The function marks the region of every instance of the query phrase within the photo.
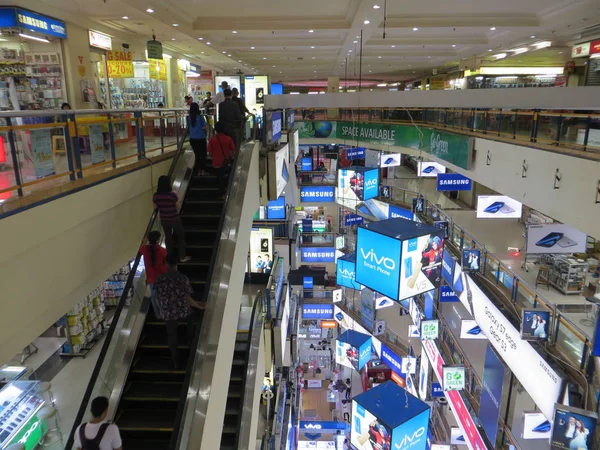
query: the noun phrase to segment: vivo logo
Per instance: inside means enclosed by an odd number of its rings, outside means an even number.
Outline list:
[[[378,257],[373,249],[372,249],[365,253],[364,249],[361,248],[361,253],[363,258],[368,261],[375,264],[380,266],[383,265],[387,269],[391,271],[396,268],[396,263],[391,258],[383,256],[382,257]]]
[[[425,433],[425,427],[421,427],[412,434],[412,436],[406,435],[404,437],[399,443],[395,443],[395,447],[400,450],[405,448],[410,445],[414,442],[418,442],[418,441]]]
[[[322,428],[320,424],[306,424],[305,427],[306,429],[310,429],[319,430]]]
[[[366,347],[361,353],[359,357],[361,360],[369,356],[371,350],[370,347]]]
[[[372,179],[366,182],[365,183],[365,187],[368,188],[376,187],[378,183],[378,180],[376,179]]]
[[[351,271],[347,269],[344,269],[339,271],[339,272],[341,276],[349,278],[354,279],[355,274],[354,271]]]
[[[432,133],[430,140],[431,149],[433,153],[440,153],[444,154],[449,152],[448,151],[449,146],[448,142],[441,139],[441,135],[437,133]]]

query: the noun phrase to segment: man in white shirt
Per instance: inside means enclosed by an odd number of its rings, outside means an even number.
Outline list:
[[[221,86],[222,90],[215,95],[211,100],[211,103],[216,106],[217,105],[223,102],[225,99],[224,91],[229,88],[227,81],[222,81]]]
[[[106,397],[96,397],[91,404],[91,409],[92,419],[87,423],[81,424],[77,429],[74,436],[74,445],[76,450],[89,450],[97,448],[100,450],[122,450],[122,443],[118,427],[114,424],[109,424],[105,422],[108,410],[109,402]]]

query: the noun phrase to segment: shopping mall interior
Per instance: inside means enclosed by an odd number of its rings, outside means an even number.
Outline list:
[[[21,0],[17,3],[0,0],[0,351],[0,450],[195,450],[199,449],[284,450],[600,450],[600,5],[597,0],[424,1],[411,4],[372,0],[218,2],[168,0]]]

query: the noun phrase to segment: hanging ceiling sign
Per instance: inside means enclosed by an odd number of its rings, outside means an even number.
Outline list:
[[[147,41],[146,47],[147,53],[147,58],[150,59],[163,60],[163,48],[162,43],[154,39]]]

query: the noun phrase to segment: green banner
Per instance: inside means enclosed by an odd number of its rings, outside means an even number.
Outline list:
[[[473,138],[465,135],[456,134],[425,127],[409,125],[361,124],[346,122],[313,121],[296,123],[300,133],[300,138],[330,138],[335,136],[337,139],[357,142],[361,144],[376,144],[418,149],[464,169],[470,169],[472,160],[473,148]]]

